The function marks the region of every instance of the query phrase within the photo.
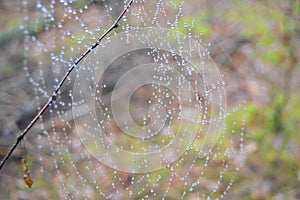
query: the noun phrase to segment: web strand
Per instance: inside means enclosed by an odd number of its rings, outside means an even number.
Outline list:
[[[133,0],[130,0],[130,1],[115,21],[111,26],[111,27],[104,32],[91,47],[87,48],[87,49],[81,56],[77,58],[73,64],[70,67],[61,80],[51,96],[48,100],[47,102],[32,120],[28,125],[17,138],[15,142],[2,160],[0,166],[0,171],[4,165],[7,161],[18,145],[33,126],[48,108],[56,99],[56,97],[61,88],[65,81],[69,76],[70,74],[74,69],[93,49],[97,47],[104,38],[114,29],[118,27],[118,24],[121,19],[133,3]]]

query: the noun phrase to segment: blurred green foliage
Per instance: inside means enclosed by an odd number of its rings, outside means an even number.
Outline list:
[[[299,36],[300,26],[299,20],[300,12],[300,1],[288,1],[284,2],[278,1],[234,1],[230,8],[219,12],[218,15],[224,17],[224,23],[236,23],[243,26],[239,35],[253,39],[255,47],[255,52],[247,57],[268,67],[270,74],[265,74],[257,78],[264,84],[268,85],[268,95],[269,99],[268,103],[263,103],[249,100],[246,105],[247,111],[243,112],[239,109],[228,116],[226,120],[227,128],[236,132],[240,129],[242,116],[245,115],[246,139],[246,144],[254,143],[257,147],[256,151],[249,155],[245,165],[247,169],[238,174],[237,181],[243,184],[249,184],[249,186],[240,198],[245,199],[272,199],[278,195],[284,194],[284,199],[290,199],[299,198],[300,179],[299,175],[300,169],[300,134],[297,133],[300,128],[300,101],[299,88],[294,88],[290,81],[292,74],[299,66],[298,45],[300,40]],[[205,10],[190,16],[181,18],[178,29],[183,32],[188,32],[186,24],[193,24],[192,32],[198,34],[202,32],[206,35],[213,27],[206,21],[214,16],[209,10]],[[247,179],[256,180],[260,178],[270,182],[271,187],[268,194],[261,192],[259,188],[252,189]],[[273,77],[276,73],[280,75]]]
[[[217,145],[220,151],[224,150],[231,138],[235,138],[240,131],[245,127],[245,146],[254,146],[253,150],[248,153],[244,166],[238,173],[226,172],[222,180],[226,183],[230,183],[232,176],[236,177],[235,186],[232,190],[232,199],[273,199],[282,194],[284,199],[299,199],[300,177],[300,135],[298,131],[300,127],[300,101],[299,88],[294,88],[289,81],[295,69],[299,68],[299,56],[296,55],[298,51],[300,25],[299,21],[300,1],[240,1],[236,0],[229,3],[229,9],[218,10],[218,14],[212,12],[207,8],[180,18],[177,30],[183,33],[203,34],[204,38],[212,33],[213,27],[211,23],[216,16],[221,17],[222,23],[236,23],[242,25],[241,36],[252,38],[254,42],[253,47],[253,53],[245,56],[269,68],[269,74],[263,74],[264,77],[257,77],[257,81],[268,87],[267,92],[268,102],[261,102],[250,99],[243,107],[234,110],[227,116],[226,121],[227,130],[226,135],[232,136]],[[30,163],[34,184],[46,190],[52,198],[57,199],[56,186],[57,182],[47,170],[41,172],[40,168],[42,164],[35,160],[36,163]],[[1,30],[0,37],[0,48],[4,48],[11,40],[24,37],[15,18],[6,23],[8,28]],[[168,183],[167,179],[170,173],[167,169],[150,174],[149,184],[157,182],[164,188]],[[205,178],[218,177],[215,169],[222,169],[222,161],[227,157],[220,155],[213,165],[205,174]],[[37,34],[43,30],[45,20],[39,18],[29,24],[30,35]],[[177,185],[171,185],[168,199],[177,199],[185,188],[179,180]],[[78,34],[71,38],[66,38],[63,45],[68,49],[72,46],[78,47],[78,40],[84,39],[82,35]],[[17,69],[12,63],[7,62],[1,66],[1,75]],[[267,193],[262,193],[260,186],[254,186],[262,179],[271,185]],[[83,7],[87,0],[74,1],[74,7],[79,8]],[[9,191],[12,193],[26,188],[19,184]],[[61,157],[67,162],[71,162],[71,158],[62,153]],[[210,191],[206,188],[196,188],[208,194]],[[84,168],[85,164],[84,161],[77,164],[79,168]],[[76,183],[76,178],[67,177],[68,181]],[[149,191],[143,191],[138,195],[142,196]],[[54,180],[53,185],[49,185],[49,179]],[[67,57],[72,51],[66,50]],[[174,1],[177,6],[181,1]],[[65,169],[66,173],[73,169]],[[213,197],[220,196],[216,192]],[[28,190],[32,195],[34,190]],[[156,181],[159,176],[161,181]],[[163,197],[157,196],[158,200]],[[71,191],[72,187],[66,189]],[[18,177],[21,181],[23,177]]]

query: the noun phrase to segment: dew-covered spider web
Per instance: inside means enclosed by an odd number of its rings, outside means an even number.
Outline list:
[[[186,17],[202,11],[198,1],[159,0],[151,1],[135,0],[116,28],[79,64],[63,86],[55,101],[27,136],[25,142],[27,153],[31,161],[31,170],[34,183],[32,191],[43,191],[40,195],[44,198],[73,199],[208,199],[225,198],[235,186],[235,174],[239,172],[245,158],[243,150],[244,126],[244,119],[235,119],[232,113],[243,112],[243,97],[231,95],[233,84],[229,73],[211,59],[211,44],[206,42],[202,32],[197,29],[198,22],[196,17]],[[24,22],[18,27],[24,34],[23,46],[24,52],[23,69],[29,83],[34,106],[39,110],[50,96],[62,77],[75,60],[114,22],[129,1],[103,0],[49,0],[45,1],[31,0],[23,0],[17,5]],[[233,97],[228,100],[228,93]]]

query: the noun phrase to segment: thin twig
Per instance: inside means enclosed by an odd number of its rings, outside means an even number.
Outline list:
[[[10,156],[16,148],[20,142],[32,127],[47,109],[56,99],[56,97],[63,84],[67,78],[73,70],[93,49],[97,47],[104,38],[114,29],[118,27],[118,23],[129,8],[133,2],[133,0],[130,0],[130,1],[119,16],[111,26],[111,27],[104,32],[91,47],[86,50],[80,57],[78,57],[70,67],[63,77],[51,96],[48,100],[47,102],[32,120],[28,125],[17,138],[14,144],[13,144],[8,152],[2,160],[0,166],[0,171]]]

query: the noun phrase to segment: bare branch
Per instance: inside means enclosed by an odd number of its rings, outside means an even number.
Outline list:
[[[63,84],[67,78],[73,70],[93,49],[97,47],[104,38],[114,29],[118,27],[118,24],[121,19],[129,8],[133,2],[133,0],[130,0],[130,1],[119,16],[111,26],[111,27],[104,32],[91,47],[90,47],[79,57],[75,60],[75,61],[70,67],[63,77],[54,91],[52,95],[48,100],[47,102],[32,120],[28,125],[17,138],[14,144],[13,144],[8,152],[2,160],[0,166],[0,171],[10,156],[14,151],[18,145],[19,143],[25,136],[28,132],[42,115],[47,109],[56,99],[56,97]]]

